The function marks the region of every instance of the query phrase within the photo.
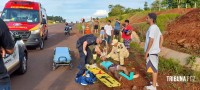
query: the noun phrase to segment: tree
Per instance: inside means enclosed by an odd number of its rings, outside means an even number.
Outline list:
[[[113,5],[109,5],[108,7],[110,12],[113,7]]]
[[[167,7],[168,9],[168,0],[162,0],[161,5],[161,7],[166,9]]]
[[[152,9],[155,10],[159,10],[160,12],[160,0],[156,0],[150,5],[152,5]]]
[[[51,15],[53,16],[47,16],[48,20],[56,21],[61,22],[66,22],[66,19],[62,19],[64,18],[60,16],[55,16]]]
[[[200,0],[162,0],[161,4],[163,6],[161,7],[172,8],[186,8],[190,7],[193,8],[200,7]]]
[[[126,8],[124,13],[130,13],[134,10],[133,9],[129,8]]]
[[[122,15],[125,11],[125,7],[122,6],[118,4],[116,5],[114,5],[109,13],[109,16],[113,16]]]
[[[145,2],[144,6],[144,10],[149,10],[148,3],[149,2]]]

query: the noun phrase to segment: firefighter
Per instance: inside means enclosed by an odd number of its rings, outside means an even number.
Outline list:
[[[117,41],[119,40],[115,39],[112,41],[112,46],[113,46],[111,51],[107,56],[107,58],[111,57],[113,60],[121,62],[120,63],[120,65],[124,65],[124,59],[127,58],[128,58],[129,54],[129,52],[126,47],[125,47],[123,43]]]

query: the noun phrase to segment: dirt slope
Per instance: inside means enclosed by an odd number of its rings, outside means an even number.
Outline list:
[[[200,9],[195,9],[191,11],[182,16],[167,26],[167,31],[164,36],[165,38],[166,46],[171,48],[174,49],[178,48],[183,51],[189,53],[191,53],[200,54]]]

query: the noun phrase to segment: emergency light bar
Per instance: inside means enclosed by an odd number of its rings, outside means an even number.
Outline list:
[[[35,2],[33,1],[35,0],[10,0],[5,6],[5,8],[9,8],[20,9],[26,9],[39,10],[40,4],[41,3]]]
[[[33,7],[34,3],[30,2],[26,2],[29,1],[34,1],[32,0],[9,0],[12,1],[11,4],[11,8],[15,8],[28,9],[33,9]]]

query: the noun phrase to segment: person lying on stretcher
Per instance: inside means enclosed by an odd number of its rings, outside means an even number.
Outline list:
[[[126,67],[119,65],[117,65],[113,63],[110,61],[106,61],[106,57],[105,56],[101,56],[101,60],[102,60],[104,61],[100,63],[100,66],[110,72],[114,77],[120,81],[121,81],[121,77],[118,72],[118,71],[122,71],[127,75],[129,75],[129,73],[126,68]],[[139,74],[135,74],[134,76],[133,74],[133,78],[138,78],[139,76]]]

